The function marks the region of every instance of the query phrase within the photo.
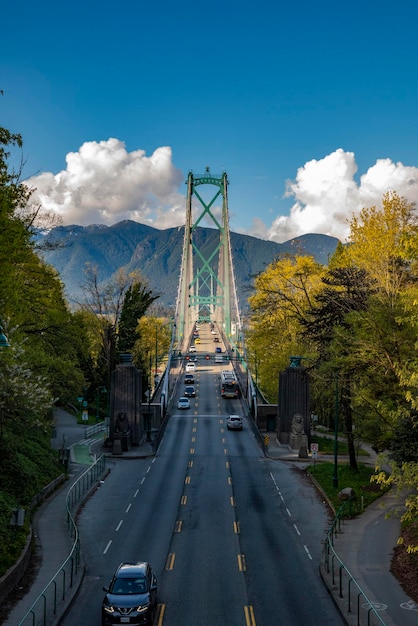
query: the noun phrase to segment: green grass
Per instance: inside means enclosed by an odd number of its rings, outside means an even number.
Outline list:
[[[353,505],[351,514],[359,514],[365,508],[386,492],[378,486],[370,482],[370,478],[374,473],[374,468],[359,463],[358,472],[352,471],[348,464],[338,464],[338,487],[333,487],[334,469],[334,463],[321,462],[310,466],[306,469],[313,477],[321,487],[336,511],[342,506],[343,501],[338,498],[338,493],[343,489],[349,487],[353,488],[356,497],[356,501]]]
[[[319,444],[319,454],[334,454],[334,437],[326,437],[318,435],[312,435],[311,441]],[[346,442],[342,441],[338,441],[338,454],[348,455],[348,446]],[[369,456],[367,451],[360,448],[356,450],[356,456]]]

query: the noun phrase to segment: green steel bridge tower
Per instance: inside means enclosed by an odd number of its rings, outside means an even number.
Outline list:
[[[208,166],[203,176],[195,176],[189,171],[187,182],[186,217],[176,313],[176,324],[177,344],[183,350],[189,340],[195,321],[214,321],[221,328],[226,338],[233,343],[240,337],[242,332],[233,267],[230,238],[227,189],[228,183],[226,172],[219,176],[211,174]],[[198,228],[204,224],[210,223],[210,230],[199,231]],[[207,237],[203,237],[202,233],[209,233]]]

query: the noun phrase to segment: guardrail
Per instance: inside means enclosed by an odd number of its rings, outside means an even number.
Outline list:
[[[366,625],[379,624],[383,626],[387,626],[385,621],[381,617],[374,606],[341,559],[339,557],[334,547],[334,539],[341,531],[341,525],[344,520],[344,515],[346,507],[350,507],[350,517],[351,515],[351,508],[355,499],[354,497],[348,500],[339,508],[328,532],[324,548],[324,565],[326,573],[331,577],[332,586],[337,590],[339,600],[344,598],[345,600],[347,614],[351,615],[353,619],[352,623],[358,626]]]
[[[90,426],[85,427],[85,439],[87,439],[98,433],[103,431],[107,429],[108,427],[109,418],[106,418],[106,420]]]
[[[80,563],[80,541],[77,526],[74,517],[74,513],[105,471],[105,456],[103,455],[88,468],[74,483],[69,490],[66,497],[67,524],[70,536],[73,540],[72,548],[67,558],[21,620],[18,626],[45,626],[56,621],[60,609],[64,609],[66,598],[76,584],[82,577],[82,567]]]

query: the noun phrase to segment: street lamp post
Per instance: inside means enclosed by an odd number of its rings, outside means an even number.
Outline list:
[[[155,367],[154,376],[157,375],[158,361],[158,349],[157,330],[157,325],[155,328]]]
[[[151,442],[151,386],[151,378],[152,358],[151,353],[150,351],[149,360],[149,368],[148,391],[148,405],[147,428],[147,442]]]
[[[335,382],[335,403],[334,426],[334,463],[333,486],[334,488],[338,488],[338,421],[339,423],[338,414],[339,410],[338,399],[338,395],[339,391],[338,386],[338,373],[336,373]]]
[[[99,422],[100,418],[100,393],[103,393],[101,394],[107,393],[107,390],[105,386],[99,386],[96,391],[96,423]]]

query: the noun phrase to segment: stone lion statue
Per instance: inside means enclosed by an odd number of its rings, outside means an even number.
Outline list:
[[[304,423],[303,416],[300,414],[295,414],[292,419],[291,428],[291,434],[296,435],[300,435],[304,434]]]

